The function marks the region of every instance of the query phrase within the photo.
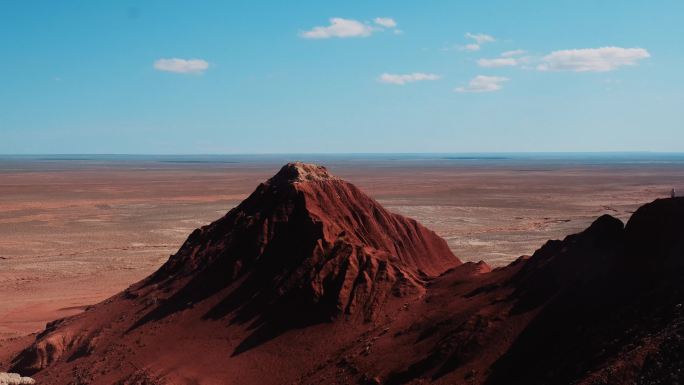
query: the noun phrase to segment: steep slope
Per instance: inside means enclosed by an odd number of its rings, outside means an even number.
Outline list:
[[[221,219],[193,232],[178,252],[152,276],[122,293],[76,317],[51,323],[34,344],[15,360],[14,368],[24,373],[34,373],[50,366],[71,366],[102,354],[125,354],[108,348],[112,338],[136,336],[136,343],[144,344],[150,332],[162,329],[182,318],[194,329],[224,326],[215,334],[226,335],[225,325],[236,325],[233,335],[246,334],[229,354],[237,356],[288,331],[340,319],[353,323],[369,323],[379,316],[384,305],[392,299],[423,295],[425,280],[461,263],[450,251],[445,241],[413,220],[389,212],[354,186],[333,176],[323,167],[293,162],[284,166],[275,176],[259,186],[247,199]],[[96,376],[85,368],[83,377],[96,382]]]
[[[459,266],[430,283],[427,294],[388,324],[388,331],[373,342],[371,354],[354,356],[345,361],[345,366],[378,383],[395,384],[437,383],[442,384],[680,384],[684,379],[684,279],[684,198],[655,201],[640,208],[625,226],[610,215],[599,218],[586,230],[560,241],[550,241],[530,257],[522,258],[508,266],[487,272],[470,263]],[[330,367],[321,371],[330,377]]]
[[[186,306],[203,300],[242,278],[241,286],[207,314],[207,318],[220,318],[240,307],[238,317],[247,319],[258,315],[263,318],[278,318],[280,326],[285,326],[328,321],[340,315],[356,315],[370,321],[388,296],[422,292],[422,281],[460,263],[452,254],[445,241],[413,220],[390,213],[354,186],[330,175],[324,167],[299,163],[285,165],[273,178],[258,187],[254,193],[222,219],[193,233],[175,256],[147,281],[144,286],[155,284],[174,291],[174,295],[141,320],[138,324],[161,318]]]
[[[33,375],[42,384],[475,384],[666,384],[684,382],[684,198],[657,200],[638,209],[626,225],[611,216],[602,216],[583,232],[546,243],[530,257],[522,257],[505,267],[492,269],[484,263],[459,263],[440,238],[414,221],[389,213],[353,186],[330,175],[323,167],[298,163],[287,165],[223,218],[192,233],[180,250],[152,276],[79,315],[50,323],[33,344],[14,359],[12,371]]]
[[[508,383],[513,379],[530,384],[551,382],[628,383],[639,382],[648,357],[652,357],[666,339],[672,342],[678,339],[680,348],[684,348],[680,334],[683,327],[684,277],[684,199],[664,199],[641,207],[630,219],[624,229],[619,221],[608,216],[600,218],[586,231],[538,253],[516,279],[518,288],[516,310],[539,309],[539,313],[495,367],[490,383]],[[659,373],[657,383],[670,383],[672,373]],[[534,370],[523,363],[535,360]],[[674,372],[681,382],[684,374]],[[684,368],[684,362],[680,356],[679,368]]]

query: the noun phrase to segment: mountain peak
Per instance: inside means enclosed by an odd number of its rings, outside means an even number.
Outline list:
[[[296,162],[291,162],[283,166],[278,173],[268,180],[272,183],[291,183],[312,181],[333,180],[337,180],[338,178],[334,176],[328,171],[326,167],[310,163]]]
[[[239,331],[241,341],[228,345],[236,357],[290,331],[318,324],[341,321],[335,328],[350,332],[386,320],[387,316],[405,304],[419,300],[427,291],[429,281],[462,262],[451,252],[446,241],[414,220],[390,212],[352,184],[331,175],[326,168],[318,165],[296,162],[286,164],[268,181],[259,185],[250,196],[220,219],[193,232],[182,246],[158,271],[101,306],[103,310],[87,312],[75,323],[100,324],[92,315],[110,311],[109,305],[124,308],[131,312],[125,327],[118,326],[118,333],[140,336],[162,324],[174,329],[179,317],[192,321],[197,330],[206,330],[208,319]],[[16,371],[32,374],[59,360],[67,361],[74,357],[84,357],[105,346],[97,341],[95,329],[55,324],[12,363]]]

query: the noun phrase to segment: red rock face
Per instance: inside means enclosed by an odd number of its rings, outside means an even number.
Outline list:
[[[291,329],[334,320],[339,317],[371,321],[389,298],[423,294],[425,281],[461,263],[451,252],[444,240],[415,221],[389,212],[354,186],[329,174],[325,167],[296,163],[286,165],[272,178],[259,186],[247,199],[218,221],[194,231],[176,254],[152,276],[125,294],[156,303],[131,326],[130,331],[160,321],[210,299],[215,303],[201,318],[209,320],[228,318],[242,322],[256,322],[256,329],[233,353],[238,354]],[[28,372],[39,370],[72,353],[85,338],[82,333],[60,331],[58,339],[49,334],[42,337],[31,352],[25,354],[18,365]]]
[[[323,167],[290,163],[222,219],[193,232],[178,252],[152,276],[79,315],[52,323],[14,360],[13,371],[32,375],[43,384],[332,384],[592,384],[675,383],[684,381],[684,309],[684,198],[658,200],[639,209],[626,225],[611,216],[600,217],[586,231],[547,243],[530,257],[523,257],[508,266],[493,270],[483,262],[461,264],[442,239],[412,220],[390,213],[350,184],[331,176]]]
[[[389,212],[354,186],[330,175],[324,167],[297,163],[285,165],[273,178],[262,184],[247,199],[221,219],[193,233],[179,251],[147,282],[178,289],[174,297],[146,319],[159,318],[188,302],[195,303],[215,294],[237,280],[244,279],[239,295],[235,294],[214,309],[207,317],[220,318],[237,307],[249,307],[253,313],[276,313],[280,323],[304,324],[330,320],[340,315],[359,316],[369,321],[390,295],[401,296],[411,292],[421,292],[424,280],[460,264],[443,239],[413,220]],[[179,281],[186,285],[179,289]],[[282,317],[293,312],[293,317]]]

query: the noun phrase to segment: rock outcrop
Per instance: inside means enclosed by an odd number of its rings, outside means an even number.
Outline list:
[[[483,262],[461,263],[449,250],[444,240],[414,221],[389,212],[352,185],[333,176],[324,167],[295,163],[286,165],[223,218],[192,233],[182,247],[153,275],[81,314],[51,323],[13,362],[13,371],[29,374],[44,384],[174,384],[197,383],[246,384],[520,384],[641,384],[684,383],[684,203],[684,198],[657,200],[638,209],[626,225],[612,216],[601,216],[583,232],[547,242],[530,257],[522,257],[507,266],[493,269]]]
[[[155,325],[170,316],[195,307],[198,303],[211,302],[212,307],[200,317],[205,320],[228,319],[232,322],[252,324],[254,332],[234,350],[235,355],[289,330],[342,318],[364,322],[372,321],[389,299],[423,295],[428,280],[461,263],[451,252],[444,240],[415,221],[389,212],[353,185],[331,175],[324,167],[301,163],[290,163],[256,189],[247,199],[221,219],[192,233],[177,253],[155,273],[119,296],[145,306],[145,312],[127,330],[132,331],[150,323]],[[15,367],[28,374],[38,371],[61,359],[73,360],[91,353],[96,347],[102,327],[74,327],[68,322],[58,322],[47,329],[16,361]]]
[[[36,383],[32,378],[28,377],[23,377],[16,373],[10,373],[0,372],[0,385],[31,385]]]

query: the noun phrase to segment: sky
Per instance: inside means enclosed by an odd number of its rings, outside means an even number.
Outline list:
[[[541,1],[456,1],[452,0],[298,1],[56,1],[7,0],[0,2],[0,154],[175,154],[500,152],[684,151],[684,1],[579,0]]]

